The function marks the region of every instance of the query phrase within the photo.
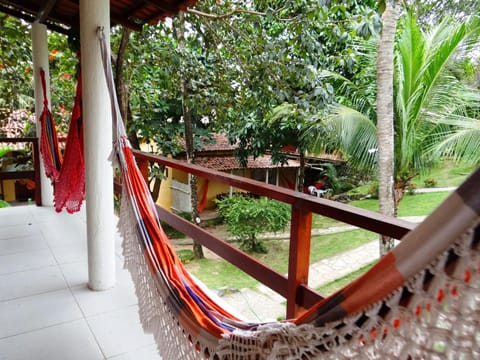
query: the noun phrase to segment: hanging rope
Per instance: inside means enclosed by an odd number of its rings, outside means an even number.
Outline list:
[[[351,359],[408,359],[467,358],[480,356],[480,349],[477,335],[480,321],[480,255],[479,251],[480,231],[478,226],[480,210],[480,168],[430,216],[414,230],[410,232],[400,244],[367,273],[335,294],[321,301],[299,318],[275,323],[247,323],[227,312],[190,276],[177,256],[161,226],[148,188],[136,164],[121,119],[114,89],[108,48],[103,32],[98,29],[105,73],[110,94],[115,132],[114,149],[124,184],[120,214],[119,228],[124,239],[123,246],[126,267],[131,273],[138,297],[140,318],[144,329],[154,334],[160,354],[166,359]]]

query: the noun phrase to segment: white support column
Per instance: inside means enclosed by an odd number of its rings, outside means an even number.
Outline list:
[[[47,98],[50,105],[50,90],[48,40],[46,26],[35,21],[32,25],[32,53],[34,77],[35,116],[36,118],[36,133],[38,138],[40,138],[41,132],[41,128],[39,119],[43,109],[43,93],[41,81],[40,70],[42,67],[45,72]],[[41,183],[42,205],[49,206],[53,206],[53,187],[51,186],[51,182],[46,176],[43,161],[40,161],[40,175]]]
[[[110,5],[109,0],[80,0],[80,25],[83,108],[86,185],[86,200],[88,255],[89,288],[93,290],[105,290],[115,286],[115,240],[113,192],[113,171],[109,159],[112,149],[112,118],[109,97],[102,64],[97,29],[100,26],[104,28],[107,44],[110,40]]]

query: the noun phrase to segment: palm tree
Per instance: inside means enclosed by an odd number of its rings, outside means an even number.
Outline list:
[[[400,26],[401,31],[395,48],[394,103],[395,161],[394,165],[395,209],[413,178],[420,173],[425,173],[441,156],[448,155],[458,160],[464,160],[479,163],[480,131],[480,120],[474,116],[479,103],[479,95],[478,91],[466,85],[456,77],[454,70],[458,60],[466,57],[470,46],[476,42],[480,35],[480,18],[473,18],[463,23],[456,23],[447,18],[426,33],[422,31],[413,15],[407,14]],[[339,89],[343,91],[342,104],[333,105],[324,122],[332,136],[333,144],[342,149],[349,163],[359,169],[371,171],[377,167],[377,119],[375,115],[375,94],[364,92],[363,85],[375,82],[374,71],[375,58],[368,54],[373,45],[369,42],[363,44],[369,69],[363,72],[364,77],[359,83],[335,76],[343,81]],[[322,131],[322,137],[317,138],[313,148],[321,148],[325,146],[325,137]],[[471,154],[472,148],[477,150]]]
[[[400,4],[395,1],[387,0],[385,3],[385,8],[382,15],[382,21],[383,25],[377,45],[377,117],[378,163],[379,205],[379,212],[390,217],[395,214],[394,181],[393,175],[394,171],[394,106],[393,102],[394,96],[393,84],[394,66],[394,43],[397,23],[400,12]],[[394,239],[381,234],[380,239],[380,255],[383,256],[394,247]]]

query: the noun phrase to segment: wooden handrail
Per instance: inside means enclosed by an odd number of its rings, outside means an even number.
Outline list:
[[[315,197],[288,189],[246,178],[202,167],[179,160],[134,150],[135,157],[144,170],[147,162],[156,163],[214,181],[226,184],[259,195],[280,201],[291,205],[291,218],[288,275],[284,276],[222,240],[214,236],[202,228],[160,207],[156,207],[160,218],[171,226],[185,234],[250,275],[263,284],[286,298],[287,302],[287,318],[295,317],[323,298],[321,295],[308,287],[308,277],[312,213],[323,215],[376,233],[400,239],[413,228],[414,224],[400,219],[387,217],[377,213],[329,200]]]
[[[7,172],[0,173],[0,180],[5,179],[16,179],[29,178],[35,180],[35,202],[37,206],[42,206],[41,187],[40,164],[40,157],[39,149],[38,138],[34,137],[18,138],[10,138],[0,137],[0,143],[32,143],[32,158],[34,170],[32,171],[14,171],[6,173]]]

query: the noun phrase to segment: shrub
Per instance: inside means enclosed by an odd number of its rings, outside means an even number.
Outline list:
[[[379,185],[377,181],[374,182],[373,181],[369,187],[369,188],[368,192],[371,197],[375,199],[377,199],[379,196]]]
[[[170,225],[163,221],[161,221],[161,225],[167,236],[172,239],[178,239],[185,238],[185,234],[170,226]],[[180,212],[178,215],[187,220],[191,221],[192,217],[191,213],[185,212]]]
[[[431,188],[435,187],[437,183],[436,179],[432,178],[428,178],[424,180],[424,183],[425,187],[430,188]]]
[[[194,253],[192,250],[188,249],[183,249],[176,251],[177,256],[178,256],[182,263],[186,264],[187,263],[191,262],[194,258]]]
[[[416,193],[416,188],[417,188],[415,184],[413,182],[409,182],[406,188],[408,194],[411,195],[415,195]]]
[[[261,241],[258,240],[258,236],[264,232],[275,232],[284,230],[289,223],[290,213],[290,209],[289,205],[273,200],[265,198],[256,199],[242,196],[234,196],[217,201],[219,210],[229,230],[240,242],[240,248],[245,251],[262,253],[266,253],[267,250]]]

